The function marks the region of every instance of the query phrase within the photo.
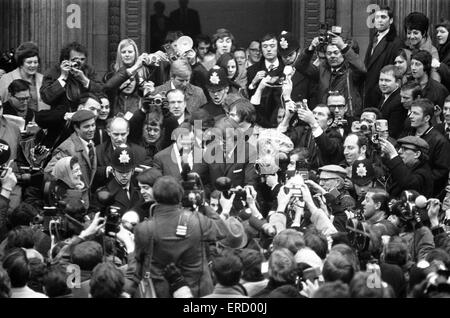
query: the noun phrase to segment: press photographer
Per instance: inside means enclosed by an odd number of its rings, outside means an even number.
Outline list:
[[[60,64],[46,71],[40,91],[42,100],[53,108],[64,106],[62,107],[67,111],[74,111],[78,106],[79,100],[82,94],[86,92],[97,92],[102,90],[103,86],[96,78],[96,74],[93,68],[87,64],[87,48],[76,42],[71,42],[61,49],[59,61]]]
[[[172,142],[171,137],[173,131],[180,125],[175,117],[169,110],[166,97],[164,91],[158,94],[152,93],[143,98],[141,102],[140,107],[133,115],[129,121],[130,132],[128,138],[130,142],[143,146],[147,150],[147,154],[152,157],[159,151],[169,146]]]
[[[296,63],[295,68],[307,76],[319,79],[318,96],[323,98],[319,102],[326,103],[326,99],[329,91],[338,91],[345,99],[348,103],[348,113],[349,117],[359,116],[362,111],[362,100],[359,91],[365,75],[366,71],[363,60],[358,54],[355,43],[349,44],[345,43],[343,39],[338,35],[332,37],[326,46],[326,62],[316,66],[311,61],[314,53],[321,43],[319,37],[315,37],[308,48]]]
[[[292,140],[295,148],[304,147],[309,150],[311,168],[316,169],[325,164],[337,164],[343,160],[343,139],[337,128],[332,126],[335,120],[334,115],[325,104],[319,104],[311,111],[305,103],[305,101],[297,103],[290,102],[286,103],[286,110],[284,119],[277,129],[284,133]],[[288,126],[290,120],[295,113],[298,119],[307,124],[307,126],[304,125]]]
[[[427,142],[421,138],[416,136],[408,136],[397,140],[399,147],[398,152],[395,148],[388,140],[380,139],[381,150],[386,157],[386,163],[392,178],[392,183],[389,188],[388,191],[393,198],[398,197],[403,190],[415,190],[429,197],[433,192],[433,181],[431,171],[428,162],[428,154],[429,146]]]
[[[151,210],[152,219],[138,224],[134,230],[136,246],[135,248],[136,262],[128,271],[127,290],[129,294],[134,295],[138,284],[148,271],[153,282],[157,297],[171,297],[168,283],[164,276],[164,268],[172,262],[177,265],[191,290],[194,297],[201,297],[211,293],[213,289],[213,283],[209,271],[205,242],[214,242],[225,237],[226,226],[220,216],[210,209],[205,209],[206,215],[184,209],[180,206],[184,191],[180,183],[172,177],[165,176],[158,179],[153,186],[153,193],[156,203]]]

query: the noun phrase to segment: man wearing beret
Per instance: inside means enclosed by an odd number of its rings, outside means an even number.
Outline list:
[[[97,163],[95,147],[93,140],[95,134],[96,124],[95,125],[96,117],[92,111],[82,109],[76,112],[71,119],[75,132],[55,149],[52,155],[52,158],[45,168],[45,173],[51,173],[56,162],[60,159],[69,156],[77,157],[79,163],[81,168],[83,181],[87,186],[91,186],[97,167]]]
[[[387,166],[391,174],[392,182],[388,190],[389,194],[393,197],[399,197],[402,191],[407,190],[415,190],[427,197],[433,195],[433,180],[431,170],[428,164],[428,157],[429,145],[425,140],[417,136],[408,136],[398,140],[399,150],[397,151],[393,145],[388,141],[384,139],[379,140],[382,151],[387,158]]]

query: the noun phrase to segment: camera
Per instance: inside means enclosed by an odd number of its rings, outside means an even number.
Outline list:
[[[144,96],[142,103],[144,111],[148,113],[152,112],[155,108],[157,108],[161,109],[167,105],[167,99],[165,96],[165,92],[162,92],[162,93],[154,95],[150,95]]]
[[[163,45],[163,48],[169,59],[169,60],[173,62],[174,61],[178,60],[179,57],[177,53],[170,43],[168,43]]]
[[[346,126],[347,128],[348,122],[346,119],[339,117],[337,117],[333,122],[331,126],[333,128],[343,128],[343,130]]]
[[[117,233],[120,231],[121,217],[120,212],[119,214],[120,207],[110,206],[105,209],[105,211],[103,217],[105,217],[105,232],[108,236],[109,233]]]
[[[405,190],[400,195],[399,200],[394,201],[391,208],[391,214],[397,215],[402,222],[406,224],[413,225],[416,229],[422,226],[423,221],[427,216],[427,212],[421,201],[426,201],[426,198],[425,198],[415,191],[411,191]]]
[[[203,185],[200,177],[196,172],[192,172],[188,164],[183,164],[181,175],[182,179],[181,183],[184,193],[182,200],[182,206],[189,209],[194,210],[198,207],[203,206],[205,201],[205,193]]]
[[[81,62],[77,61],[74,61],[70,63],[70,67],[72,68],[79,69],[81,68]]]
[[[339,36],[341,36],[342,32],[342,27],[340,26],[332,26],[330,31],[328,24],[329,23],[321,23],[320,25],[318,38],[320,43],[318,49],[321,51],[325,51],[328,44],[331,43],[331,38]]]
[[[352,132],[357,133],[355,132],[360,132],[367,135],[372,133],[374,129],[374,125],[366,121],[354,121],[351,128]]]
[[[234,192],[235,195],[235,201],[246,201],[247,195],[245,189],[240,189],[232,188],[232,183],[230,178],[226,177],[218,177],[215,183],[216,189],[220,191],[224,194],[225,198],[229,199]]]
[[[366,223],[362,222],[360,218],[352,218],[347,220],[346,224],[346,228],[348,232],[347,236],[351,246],[355,248],[359,253],[364,252],[369,249],[370,241],[370,235],[368,226]]]

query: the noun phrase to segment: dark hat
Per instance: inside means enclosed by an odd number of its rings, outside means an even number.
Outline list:
[[[10,147],[8,143],[2,139],[0,139],[0,165],[3,165],[7,163],[11,155],[11,151]]]
[[[112,161],[111,166],[116,170],[121,173],[125,173],[129,172],[133,169],[135,168],[135,162],[133,153],[129,147],[125,144],[122,144],[114,150],[112,158]]]
[[[376,176],[372,163],[369,159],[364,159],[360,160],[356,160],[352,165],[352,181],[356,184],[362,186],[374,180]]]
[[[407,136],[397,140],[397,143],[400,145],[412,145],[414,146],[425,153],[428,153],[429,147],[428,143],[423,139],[419,137],[415,136]]]
[[[408,29],[415,29],[420,31],[424,34],[426,34],[428,30],[429,24],[429,20],[426,15],[420,12],[411,12],[405,19],[404,25],[405,27],[405,31]]]
[[[336,165],[327,165],[319,168],[320,174],[320,178],[328,179],[329,178],[344,178],[347,176],[347,172],[343,167]]]
[[[221,90],[229,86],[229,82],[227,76],[226,71],[222,68],[216,65],[215,65],[208,71],[206,87],[209,90]]]
[[[282,31],[280,35],[278,37],[278,41],[279,51],[280,55],[284,57],[289,55],[290,54],[294,51],[299,49],[299,44],[298,40],[294,37],[292,33],[286,31]]]
[[[75,123],[80,123],[91,119],[96,117],[96,116],[92,111],[84,109],[80,109],[82,110],[79,110],[72,116],[71,121]]]
[[[225,238],[219,242],[226,247],[235,248],[244,248],[247,244],[248,240],[243,224],[239,220],[234,217],[229,217],[225,222],[226,226],[228,230]]]
[[[436,24],[435,28],[442,27],[446,28],[448,32],[449,31],[450,33],[450,21],[445,19],[441,19],[439,22],[439,23]]]

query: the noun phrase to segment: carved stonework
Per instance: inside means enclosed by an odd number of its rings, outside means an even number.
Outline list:
[[[109,10],[108,8],[109,13],[108,36],[108,66],[112,64],[115,60],[116,56],[116,51],[119,43],[121,39],[120,36],[121,10],[120,6],[122,2],[119,0],[109,0]]]

